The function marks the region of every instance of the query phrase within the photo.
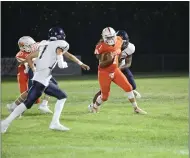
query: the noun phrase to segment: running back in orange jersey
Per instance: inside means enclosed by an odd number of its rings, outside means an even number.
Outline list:
[[[100,67],[99,65],[99,70],[105,70],[103,71],[113,72],[118,66],[118,56],[120,55],[121,51],[121,47],[123,42],[121,37],[117,36],[117,40],[114,46],[107,45],[107,44],[103,42],[99,42],[96,47],[95,52],[96,55],[104,54],[109,53],[111,53],[114,57],[115,55],[113,63],[109,66],[105,68],[100,68]]]

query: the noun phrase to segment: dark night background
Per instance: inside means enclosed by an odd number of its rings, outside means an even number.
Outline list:
[[[2,16],[2,57],[14,57],[18,50],[17,41],[22,36],[28,35],[32,37],[37,41],[47,39],[48,30],[53,26],[59,26],[63,28],[66,34],[70,47],[70,51],[75,55],[81,55],[83,61],[91,66],[92,73],[97,71],[97,61],[93,54],[94,52],[95,45],[99,39],[102,29],[108,26],[112,26],[115,30],[122,29],[127,31],[130,37],[130,41],[136,45],[136,51],[133,58],[132,70],[136,72],[147,72],[170,71],[188,71],[189,67],[188,63],[189,57],[189,2],[183,2],[178,2],[2,2],[1,8]]]

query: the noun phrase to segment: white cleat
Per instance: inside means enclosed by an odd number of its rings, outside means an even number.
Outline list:
[[[135,109],[134,107],[134,112],[138,114],[141,114],[146,115],[147,113],[147,112],[143,110],[138,107],[136,107]]]
[[[141,97],[140,93],[135,90],[133,90],[133,92],[135,96],[135,98],[140,99]]]
[[[69,131],[70,129],[64,126],[59,123],[51,123],[49,127],[50,129],[54,130],[65,131]]]
[[[7,104],[7,108],[9,113],[11,113],[15,110],[12,108],[12,104]]]
[[[53,113],[49,108],[47,105],[40,104],[38,110],[39,110],[43,113],[49,113],[53,114]]]
[[[88,105],[88,111],[92,113],[93,111],[93,103],[92,103]]]
[[[88,104],[88,108],[89,112],[94,113],[98,113],[99,108],[97,108],[99,107],[95,108],[92,102],[89,106]]]
[[[4,121],[1,121],[1,133],[5,133],[7,130],[9,126],[9,124]]]

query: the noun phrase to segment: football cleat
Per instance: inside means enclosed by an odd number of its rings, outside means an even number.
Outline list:
[[[39,110],[43,113],[51,113],[52,114],[53,113],[49,108],[47,105],[40,104],[38,108],[38,110]]]
[[[7,108],[9,113],[12,113],[14,111],[14,107],[13,109],[12,104],[7,104]]]
[[[146,115],[147,113],[147,112],[143,110],[138,107],[136,107],[135,109],[134,107],[134,112],[138,114],[141,114]]]
[[[59,123],[55,123],[51,122],[49,128],[53,130],[66,131],[70,130],[70,129],[64,126]]]
[[[95,108],[93,103],[92,102],[89,106],[88,104],[88,108],[89,112],[94,113],[98,113],[99,108],[97,108],[99,107]]]
[[[5,133],[7,130],[9,126],[10,125],[6,122],[5,121],[4,119],[2,122],[1,120],[1,133]]]
[[[141,97],[140,93],[135,90],[133,90],[133,92],[135,96],[135,98],[140,99]]]

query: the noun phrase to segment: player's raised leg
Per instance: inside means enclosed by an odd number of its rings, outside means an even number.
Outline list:
[[[28,88],[29,90],[32,85],[33,72],[31,68],[28,68]],[[36,104],[40,103],[40,99],[39,97],[36,101]]]
[[[49,96],[46,95],[45,94],[41,104],[39,105],[38,109],[43,113],[54,113],[49,109],[48,104]],[[31,68],[30,67],[28,72],[29,78],[28,85],[29,89],[32,85],[33,72]],[[40,98],[39,97],[36,101],[36,104],[40,103]]]
[[[41,112],[46,113],[54,113],[49,109],[48,104],[50,97],[46,94],[45,94],[42,102],[39,106],[38,108]],[[58,84],[56,80],[52,77],[50,81],[51,82],[52,82],[57,85]]]
[[[133,91],[132,87],[124,75],[120,70],[118,67],[115,71],[114,76],[113,82],[123,89],[127,94],[128,98],[132,105],[134,109],[134,111],[137,113],[146,114],[148,113],[144,111],[138,107]]]
[[[109,73],[105,71],[99,71],[98,74],[98,78],[101,91],[101,96],[98,92],[97,96],[98,95],[94,104],[92,105],[94,106],[90,105],[89,104],[89,108],[88,106],[90,112],[98,112],[98,109],[103,102],[107,101],[108,98],[110,93],[110,87],[112,79],[111,78]]]
[[[67,97],[66,93],[61,90],[58,86],[59,85],[57,85],[52,82],[50,82],[49,86],[45,89],[44,93],[50,96],[52,96],[58,99],[57,100],[57,101],[55,105],[53,117],[51,122],[49,128],[55,130],[59,130],[66,131],[70,129],[60,124],[60,118],[64,105],[66,101]]]
[[[93,103],[94,105],[99,95],[100,96],[101,95],[101,91],[98,91],[93,98],[92,103],[88,105],[89,112],[90,110],[91,112],[91,107],[93,107]]]
[[[46,94],[45,94],[42,102],[39,106],[38,108],[41,112],[46,113],[54,113],[49,109],[48,104],[50,97]],[[58,84],[56,80],[52,77],[50,81],[51,82],[52,82],[57,85]]]
[[[28,109],[30,109],[37,99],[38,98],[41,96],[45,88],[45,86],[38,82],[34,81],[33,85],[32,86],[29,91],[27,98],[24,102],[18,105],[14,110],[6,119],[1,122],[1,133],[5,133],[7,129],[14,119],[18,117],[20,115],[25,111]]]

